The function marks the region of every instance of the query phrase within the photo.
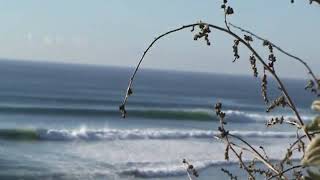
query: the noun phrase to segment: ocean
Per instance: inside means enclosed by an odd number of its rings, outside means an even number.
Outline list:
[[[123,120],[119,111],[133,68],[126,68],[19,61],[0,60],[0,179],[42,179],[85,179],[169,179],[178,180],[187,179],[187,174],[182,162],[184,158],[194,165],[200,174],[199,179],[229,179],[220,169],[225,168],[238,175],[240,179],[245,179],[245,174],[238,170],[238,164],[232,156],[229,162],[224,160],[224,144],[215,138],[219,124],[213,108],[216,102],[223,102],[223,109],[226,113],[227,129],[257,146],[264,146],[265,150],[275,160],[280,159],[291,141],[295,138],[295,129],[287,125],[278,125],[268,129],[265,124],[271,117],[283,114],[285,118],[294,117],[290,111],[281,108],[271,113],[266,113],[260,90],[261,82],[252,76],[244,76],[152,70],[140,69],[133,87],[134,93],[127,106],[128,117]],[[284,81],[305,121],[310,121],[315,114],[309,109],[314,96],[304,90],[306,80],[285,79]],[[268,86],[270,99],[277,97],[279,93],[277,86],[270,80]]]

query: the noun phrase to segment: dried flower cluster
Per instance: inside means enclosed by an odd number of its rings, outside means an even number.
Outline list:
[[[320,89],[320,81],[318,78],[316,81],[312,80],[308,80],[306,87],[305,85],[305,90],[310,90],[310,91],[318,96],[320,96],[320,91],[319,93]]]
[[[266,112],[270,112],[272,110],[277,107],[284,107],[288,104],[284,96],[281,96],[279,97],[272,102],[267,109]]]
[[[238,40],[234,40],[234,45],[232,46],[234,55],[234,59],[233,62],[234,62],[241,57],[239,56],[238,51],[239,42],[241,41]]]
[[[269,177],[273,174],[272,173],[269,169],[267,170],[266,170],[259,168],[256,167],[256,163],[257,159],[253,159],[252,162],[251,160],[248,166],[249,171],[253,174],[257,174],[264,175],[267,177]]]
[[[223,110],[221,110],[222,108],[222,103],[218,102],[218,104],[217,102],[214,108],[217,116],[219,116],[219,118],[220,118],[222,123],[224,124],[227,123],[223,121],[224,117],[225,117],[225,113],[221,111]]]
[[[264,68],[263,74],[261,88],[262,96],[265,103],[268,104],[269,102],[269,100],[267,94],[267,83],[268,85],[267,77],[265,69]]]
[[[234,14],[234,11],[232,7],[228,6],[227,5],[228,1],[227,0],[223,0],[223,5],[222,3],[221,8],[225,10],[225,14],[227,15],[231,15]]]
[[[225,150],[224,157],[225,160],[229,161],[229,149],[230,145],[227,145]]]
[[[266,126],[269,127],[270,127],[276,124],[282,124],[284,120],[284,117],[282,116],[280,117],[271,118],[269,121],[266,122]]]
[[[194,40],[198,40],[199,39],[204,38],[204,41],[205,39],[207,45],[210,46],[211,44],[209,38],[209,34],[211,31],[208,25],[209,24],[204,23],[200,21],[199,25],[198,26],[200,30],[197,34],[194,35]],[[194,25],[191,31],[192,33],[194,30]]]
[[[238,179],[236,175],[235,177],[229,170],[222,168],[221,167],[221,171],[222,171],[229,176],[230,180],[237,180]]]
[[[215,109],[216,114],[219,118],[220,122],[220,126],[218,127],[218,131],[219,130],[221,134],[220,133],[221,138],[225,137],[227,136],[229,132],[224,129],[224,125],[228,124],[226,123],[224,117],[225,119],[226,114],[222,111],[222,103],[218,102],[217,104],[216,102]]]
[[[190,174],[196,177],[199,177],[199,175],[197,171],[192,164],[191,164],[185,159],[184,158],[182,162],[185,166],[186,165],[187,170],[188,174]]]
[[[258,77],[258,73],[256,63],[256,59],[254,55],[251,55],[249,59],[250,61],[251,67],[253,71],[254,75],[254,77]]]
[[[227,16],[230,15],[234,14],[234,12],[233,8],[227,5],[228,1],[229,0],[223,0],[223,5],[222,3],[221,7],[224,11],[224,19],[225,25],[229,32],[230,31],[231,31],[227,21]]]
[[[252,37],[248,35],[244,35],[244,40],[248,42],[246,43],[249,43],[253,41],[253,38]]]
[[[272,43],[268,42],[270,41],[264,40],[263,42],[263,46],[267,46],[269,50],[269,54],[270,53],[268,57],[268,59],[270,62],[268,64],[269,67],[274,70],[274,63],[276,62],[276,58],[274,54],[273,49]]]

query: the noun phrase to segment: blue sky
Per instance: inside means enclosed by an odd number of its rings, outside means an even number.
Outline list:
[[[1,16],[0,40],[2,44],[0,50],[0,58],[21,59],[74,63],[95,64],[122,66],[135,66],[143,51],[154,37],[170,29],[202,20],[214,24],[223,26],[223,13],[220,7],[222,0],[163,0],[159,1],[141,0],[134,1],[130,0],[40,0],[0,0],[1,4],[0,8]],[[234,1],[229,0],[236,13],[229,18],[231,22],[253,31],[272,40],[294,54],[306,59],[314,69],[320,67],[319,54],[319,46],[320,38],[318,34],[320,27],[320,6],[316,4],[309,5],[307,0],[296,0],[296,4],[291,4],[289,0],[248,0]],[[237,63],[233,63],[232,45],[233,39],[218,32],[213,31],[210,36],[213,46],[207,47],[203,41],[193,41],[193,34],[187,30],[167,37],[160,41],[147,57],[142,67],[161,69],[168,69],[236,74],[251,74],[247,50],[240,48],[240,58]],[[288,58],[277,53],[280,75],[288,77],[305,77],[305,72],[301,66]],[[267,57],[267,50],[261,47],[260,43],[256,43],[258,51]]]

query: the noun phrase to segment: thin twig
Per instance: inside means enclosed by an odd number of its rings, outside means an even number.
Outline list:
[[[230,31],[231,31],[227,21],[227,14],[226,5],[224,8],[224,21],[225,25],[229,32]]]
[[[238,139],[239,140],[248,146],[253,152],[255,154],[259,157],[256,157],[262,162],[269,168],[276,173],[279,173],[279,171],[272,166],[273,165],[269,163],[267,159],[266,159],[251,145],[246,141],[240,137],[232,134],[227,134],[234,138]]]
[[[285,120],[282,122],[296,126],[299,130],[300,129],[302,128],[301,125],[294,121],[286,120]]]
[[[293,166],[285,170],[278,174],[274,175],[267,179],[270,180],[276,177],[281,176],[285,173],[294,169],[300,168],[304,168],[304,166],[300,165],[295,165],[297,166]]]
[[[293,142],[289,148],[290,150],[299,142],[304,138],[307,136],[305,135],[300,136],[294,143]],[[311,136],[313,136],[317,134],[320,134],[320,131],[316,131],[308,134]]]
[[[237,152],[231,145],[230,148],[237,157],[239,160],[239,161],[244,168],[248,173],[251,178],[255,179],[255,178],[251,172],[248,168],[243,161],[241,157]],[[226,140],[228,144],[231,144],[227,136],[226,139]]]
[[[189,180],[193,180],[192,176],[191,175],[188,170],[188,164],[186,164],[186,169],[187,175]]]

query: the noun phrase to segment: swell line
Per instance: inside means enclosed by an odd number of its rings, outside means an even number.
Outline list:
[[[131,129],[127,130],[119,129],[103,129],[89,130],[85,128],[75,129],[76,130],[56,129],[0,129],[0,139],[13,140],[31,140],[54,141],[72,141],[76,140],[93,141],[101,141],[130,140],[159,139],[159,140],[166,139],[208,139],[220,134],[221,133],[217,131],[197,130],[183,130],[175,129],[177,130],[165,129]],[[295,133],[289,132],[258,131],[230,131],[232,134],[244,137],[276,138],[291,138],[295,137]]]
[[[120,114],[117,108],[111,109],[107,107],[105,109],[101,108],[69,107],[60,107],[50,106],[46,107],[30,106],[0,106],[0,113],[19,114],[26,114],[35,115],[39,114],[44,115],[55,115],[78,116],[103,116],[120,117]],[[135,109],[128,109],[128,117],[133,117],[155,119],[188,120],[216,121],[218,120],[213,110],[207,109],[177,109],[147,108],[139,108]],[[268,120],[272,117],[271,115],[249,112],[226,110],[226,120],[230,122],[259,122]],[[304,119],[309,120],[313,117],[311,115],[303,117]],[[284,118],[292,118],[289,115]]]

